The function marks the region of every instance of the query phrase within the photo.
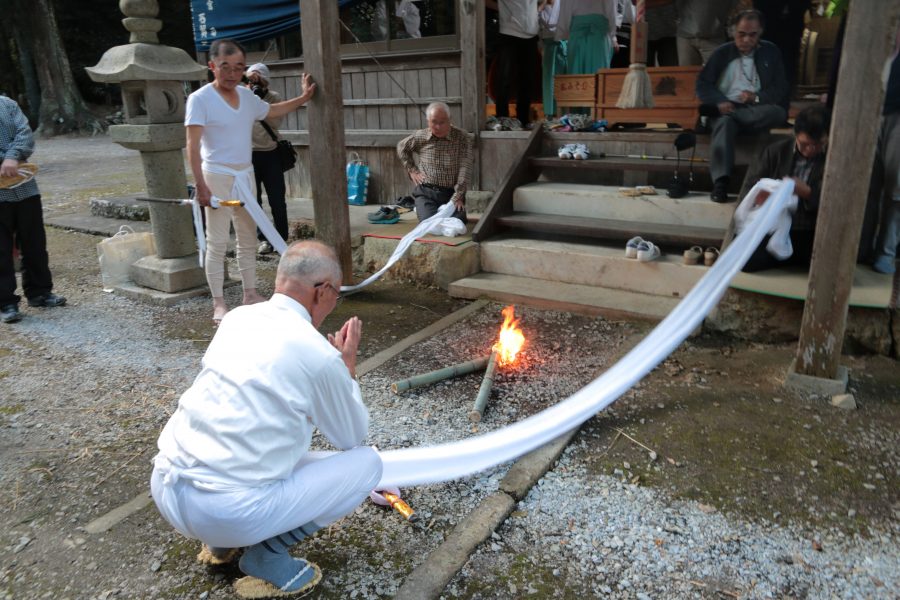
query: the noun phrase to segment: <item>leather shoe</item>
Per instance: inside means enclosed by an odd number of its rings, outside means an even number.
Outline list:
[[[57,307],[65,305],[67,301],[65,297],[51,293],[47,293],[32,298],[28,298],[27,302],[30,307]]]
[[[713,202],[723,203],[728,201],[728,194],[727,190],[728,186],[728,181],[724,178],[720,178],[714,183],[714,187],[710,196]]]
[[[5,323],[13,323],[21,320],[22,316],[18,309],[17,305],[13,304],[0,307],[0,320]]]

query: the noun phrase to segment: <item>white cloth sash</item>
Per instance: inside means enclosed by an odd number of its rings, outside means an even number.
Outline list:
[[[202,166],[203,170],[213,173],[234,176],[234,181],[232,191],[233,198],[241,200],[244,208],[250,215],[263,234],[275,250],[280,254],[284,254],[287,248],[286,242],[281,237],[258,203],[254,191],[255,183],[252,176],[252,166],[241,170],[236,170],[221,164],[203,161]]]
[[[378,271],[360,283],[352,286],[341,286],[341,292],[351,292],[359,290],[380,278],[383,274],[401,258],[416,239],[428,233],[432,227],[441,222],[442,219],[451,217],[455,210],[455,206],[453,202],[449,202],[440,207],[436,214],[421,222],[411,231],[402,237],[397,247],[383,267]]]
[[[759,211],[758,215],[722,254],[704,276],[665,319],[640,343],[616,364],[595,380],[568,398],[537,414],[505,428],[464,440],[428,447],[415,447],[380,452],[383,463],[383,476],[376,489],[383,489],[388,486],[402,487],[447,481],[460,478],[512,460],[549,442],[578,426],[608,406],[660,363],[695,329],[718,302],[727,289],[730,281],[748,260],[765,235],[772,229],[790,201],[795,183],[787,177]]]

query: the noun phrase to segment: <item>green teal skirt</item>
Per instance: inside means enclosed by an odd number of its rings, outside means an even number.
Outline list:
[[[572,18],[568,43],[567,74],[591,74],[602,68],[609,68],[613,53],[613,48],[609,35],[609,24],[607,18],[602,15],[577,15]]]

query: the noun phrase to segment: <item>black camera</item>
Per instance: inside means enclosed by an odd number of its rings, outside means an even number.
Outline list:
[[[264,99],[267,93],[267,88],[264,87],[258,84],[254,84],[250,88],[252,92],[260,98]]]

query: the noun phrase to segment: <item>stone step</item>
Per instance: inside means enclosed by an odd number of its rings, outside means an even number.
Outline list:
[[[502,302],[522,304],[538,308],[572,312],[589,315],[599,315],[616,319],[644,319],[654,321],[662,320],[678,303],[679,299],[591,286],[558,282],[504,274],[483,272],[451,283],[449,287],[449,295],[460,298],[473,299],[483,297]]]
[[[730,222],[735,207],[733,203],[718,204],[711,201],[707,193],[693,192],[682,198],[674,199],[665,195],[665,190],[657,189],[657,194],[633,197],[621,195],[617,186],[592,185],[552,182],[537,182],[518,187],[514,194],[514,211],[586,218],[610,219],[614,220],[714,228],[720,229],[724,232]]]
[[[676,225],[584,217],[519,212],[498,217],[495,223],[500,227],[521,232],[547,234],[559,236],[576,236],[593,239],[625,242],[633,237],[638,236],[651,241],[657,245],[674,247],[699,245],[706,246],[721,246],[725,233],[723,229],[682,225]]]
[[[93,216],[134,221],[149,221],[149,208],[147,202],[139,201],[132,197],[111,197],[109,198],[91,198],[90,203],[90,212]]]
[[[481,266],[483,271],[562,283],[602,287],[673,298],[682,298],[707,271],[704,265],[683,265],[682,254],[664,254],[656,261],[642,262],[624,257],[624,246],[610,246],[568,241],[553,241],[505,237],[481,243]]]

